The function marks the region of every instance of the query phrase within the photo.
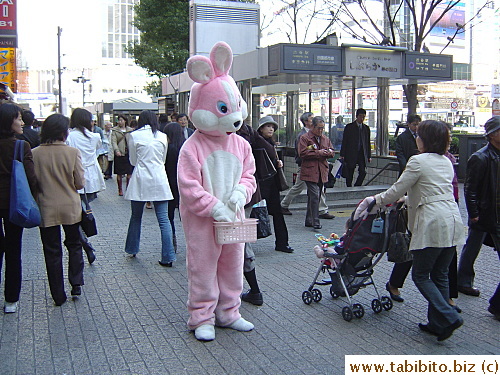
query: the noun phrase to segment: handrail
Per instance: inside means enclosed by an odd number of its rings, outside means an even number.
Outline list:
[[[383,171],[387,170],[394,171],[399,171],[399,163],[395,162],[389,162],[363,186],[367,186],[380,175]]]

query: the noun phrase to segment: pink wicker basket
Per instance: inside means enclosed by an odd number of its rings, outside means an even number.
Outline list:
[[[239,221],[231,222],[214,222],[215,236],[217,244],[229,244],[236,243],[257,242],[257,219],[250,218],[248,219],[243,219]]]

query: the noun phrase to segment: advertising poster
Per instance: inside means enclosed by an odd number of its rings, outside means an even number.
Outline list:
[[[0,0],[0,47],[17,48],[17,33],[16,10],[16,0]]]

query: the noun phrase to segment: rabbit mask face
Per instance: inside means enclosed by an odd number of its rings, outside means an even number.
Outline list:
[[[232,64],[232,52],[229,46],[223,42],[218,42],[213,47],[209,58],[198,55],[190,58],[187,63],[187,70],[191,79],[196,82],[192,87],[189,105],[189,115],[196,128],[212,135],[223,136],[231,134],[239,130],[248,114],[247,106],[240,93],[233,78],[227,74]]]

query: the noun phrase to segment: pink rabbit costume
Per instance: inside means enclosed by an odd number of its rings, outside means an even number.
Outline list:
[[[241,126],[247,115],[247,108],[233,79],[227,74],[232,64],[232,51],[226,43],[218,42],[213,47],[209,58],[197,55],[190,58],[187,63],[187,70],[191,79],[196,82],[192,87],[189,105],[189,115],[197,130],[184,144],[180,152],[178,167],[178,181],[180,196],[180,209],[187,245],[188,295],[189,329],[194,330],[197,340],[209,341],[215,338],[214,325],[245,331],[253,330],[253,325],[242,318],[239,312],[240,296],[243,286],[243,266],[244,244],[219,245],[215,242],[213,221],[234,221],[236,210],[242,210],[257,187],[254,177],[255,162],[248,142],[234,134]]]

